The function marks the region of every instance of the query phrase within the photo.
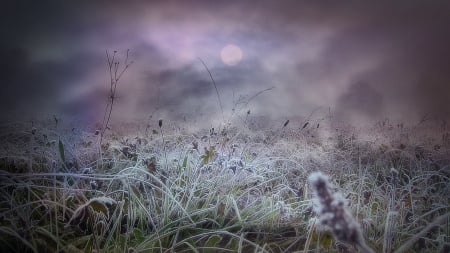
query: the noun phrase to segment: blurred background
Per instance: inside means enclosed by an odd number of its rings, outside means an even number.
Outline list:
[[[344,2],[322,1],[97,1],[20,1],[5,1],[1,7],[0,76],[0,105],[1,121],[22,120],[43,117],[77,117],[82,125],[101,122],[108,98],[109,86],[109,73],[106,51],[112,54],[117,51],[115,58],[123,68],[128,48],[131,65],[124,74],[118,84],[112,119],[115,123],[156,117],[174,120],[219,121],[233,112],[245,115],[250,111],[252,116],[279,119],[306,117],[317,109],[321,115],[329,114],[338,119],[356,124],[374,122],[387,118],[403,122],[416,122],[426,117],[448,119],[450,110],[450,34],[447,29],[450,22],[450,1],[383,1],[369,2],[349,1]],[[214,79],[220,96],[220,103],[209,74],[199,59],[205,63]]]

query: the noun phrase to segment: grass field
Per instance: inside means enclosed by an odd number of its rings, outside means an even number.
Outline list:
[[[199,129],[185,122],[179,123],[160,121],[112,126],[100,144],[99,132],[94,129],[79,129],[61,121],[46,120],[32,123],[5,123],[0,126],[0,239],[3,252],[304,252],[363,252],[350,240],[337,240],[340,227],[332,222],[333,218],[320,212],[321,202],[307,178],[314,172],[319,171],[328,176],[330,195],[339,199],[340,208],[349,215],[348,223],[355,223],[368,247],[375,252],[450,252],[450,127],[430,121],[415,125],[393,124],[387,121],[365,128],[357,128],[329,123],[279,122],[262,123],[250,118],[244,122],[237,122],[208,129]]]

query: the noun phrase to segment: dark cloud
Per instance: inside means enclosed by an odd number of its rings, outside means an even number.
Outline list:
[[[273,82],[270,77],[264,74],[262,67],[256,62],[249,62],[241,66],[229,67],[224,66],[211,69],[207,66],[213,76],[216,87],[215,87],[206,69],[199,60],[183,66],[179,68],[168,69],[158,72],[148,71],[144,82],[146,85],[140,87],[140,92],[136,99],[137,105],[143,113],[150,114],[156,108],[166,116],[175,119],[186,116],[192,119],[200,115],[221,115],[221,106],[225,112],[230,113],[240,96],[248,98],[253,94],[263,89],[273,86]],[[261,74],[257,75],[252,74],[255,70]],[[220,102],[218,97],[217,92],[219,92]]]
[[[332,108],[344,118],[350,118],[401,117],[413,120],[428,113],[446,116],[450,111],[450,105],[447,101],[450,93],[450,36],[447,26],[450,22],[450,4],[445,1],[379,1],[370,3],[355,1],[340,3],[325,1],[302,2],[296,1],[225,1],[220,3],[212,1],[95,1],[64,2],[60,1],[22,1],[7,2],[2,6],[0,27],[5,38],[0,43],[2,93],[0,97],[2,118],[43,113],[83,114],[86,110],[95,115],[87,117],[94,121],[101,116],[109,83],[106,63],[105,50],[118,50],[122,64],[125,50],[131,49],[130,59],[136,61],[122,78],[118,88],[118,96],[114,117],[119,120],[124,116],[146,117],[158,107],[162,116],[178,118],[182,115],[210,114],[211,119],[219,117],[217,96],[208,74],[197,58],[202,58],[207,64],[216,82],[225,111],[230,111],[237,96],[249,96],[272,86],[276,87],[271,93],[260,97],[247,106],[253,111],[284,117],[295,115],[303,116],[319,106]],[[231,42],[241,47],[244,57],[240,64],[230,67],[220,61],[220,49]]]
[[[29,102],[30,96],[27,90],[34,89],[32,92],[36,91],[36,86],[29,85],[30,80],[34,80],[42,78],[41,74],[35,69],[33,69],[30,65],[28,52],[20,48],[4,49],[4,48],[0,50],[0,59],[2,59],[0,63],[0,81],[2,84],[2,96],[0,100],[1,115],[7,115],[11,113],[19,113],[13,110],[21,105],[21,104]]]
[[[33,59],[30,52],[21,48],[16,48],[6,49],[4,48],[0,50],[0,81],[2,85],[2,98],[0,101],[1,114],[7,118],[16,118],[30,117],[34,115],[42,115],[42,113],[60,113],[62,108],[66,103],[62,94],[72,89],[86,79],[84,78],[98,62],[98,56],[92,55],[76,55],[58,60],[49,60],[41,61]]]
[[[325,48],[318,57],[309,62],[299,64],[297,68],[307,81],[318,84],[320,88],[333,90],[336,100],[335,107],[342,113],[347,111],[347,119],[354,114],[360,114],[361,107],[356,106],[359,102],[366,113],[373,110],[378,112],[373,116],[396,117],[403,119],[417,120],[426,113],[439,114],[447,117],[450,106],[447,102],[450,93],[449,50],[450,34],[445,31],[446,24],[450,22],[448,14],[450,10],[450,5],[442,1],[427,3],[412,1],[407,5],[403,2],[399,2],[387,4],[383,2],[335,6],[330,8],[325,8],[325,12],[333,10],[331,14],[314,25],[336,28],[337,32],[325,40]],[[354,87],[360,80],[365,80],[367,87],[371,87],[377,91],[376,97],[382,97],[383,110],[379,110],[379,104],[374,102],[368,103],[362,101],[354,102],[355,98],[359,97],[358,90],[365,94],[363,87]],[[318,10],[311,12],[318,14]],[[346,107],[345,104],[354,104]],[[337,25],[330,23],[335,21]],[[369,108],[373,104],[374,108]]]
[[[363,82],[356,82],[349,87],[345,93],[338,98],[337,106],[336,110],[337,112],[337,116],[345,119],[352,115],[358,118],[364,117],[377,119],[382,114],[383,110],[383,100],[382,95],[371,86],[367,83]]]

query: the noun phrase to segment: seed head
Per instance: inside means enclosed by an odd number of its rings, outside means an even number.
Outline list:
[[[314,193],[314,210],[318,217],[321,224],[329,228],[332,232],[335,238],[340,241],[356,245],[365,252],[374,252],[365,244],[359,224],[351,214],[345,207],[344,199],[337,193],[332,193],[332,188],[330,183],[328,177],[320,172],[314,172],[309,177],[309,182]]]

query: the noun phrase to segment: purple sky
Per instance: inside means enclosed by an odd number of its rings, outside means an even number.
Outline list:
[[[239,97],[248,98],[267,88],[274,87],[239,108],[243,114],[250,109],[253,115],[264,115],[274,118],[305,117],[318,107],[324,115],[330,108],[333,114],[343,120],[363,121],[387,118],[416,121],[427,114],[450,118],[450,2],[446,1],[339,1],[120,1],[59,1],[25,1],[19,0],[1,4],[0,79],[2,90],[0,97],[2,120],[36,117],[40,115],[63,115],[80,116],[89,121],[97,121],[102,118],[109,84],[105,50],[116,50],[123,63],[125,51],[130,48],[130,60],[135,61],[119,83],[113,117],[115,121],[148,118],[153,112],[158,117],[173,119],[221,119],[217,96],[208,74],[198,58],[205,62],[213,75],[220,94],[225,114],[229,114]],[[243,58],[237,65],[229,66],[221,61],[220,52],[228,43],[241,47]]]

